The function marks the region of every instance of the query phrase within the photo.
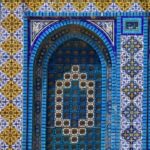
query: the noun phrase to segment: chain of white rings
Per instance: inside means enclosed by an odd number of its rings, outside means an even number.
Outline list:
[[[66,135],[70,135],[70,139],[72,143],[77,143],[78,141],[78,136],[81,135],[85,135],[86,133],[86,128],[89,128],[94,126],[94,118],[95,100],[95,81],[91,80],[87,80],[87,74],[85,73],[80,73],[80,69],[79,65],[73,65],[70,72],[64,74],[64,80],[57,80],[55,86],[56,86],[55,95],[56,93],[55,102],[55,126],[58,127],[63,127],[63,134]],[[79,86],[81,90],[86,90],[87,95],[86,100],[87,98],[86,113],[86,119],[79,119],[78,124],[78,128],[71,128],[70,125],[70,119],[63,119],[63,89],[71,88],[72,81],[79,81]]]

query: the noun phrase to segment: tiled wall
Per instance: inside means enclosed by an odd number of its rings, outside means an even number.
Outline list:
[[[121,0],[116,0],[112,4],[111,0],[100,2],[75,2],[67,3],[67,1],[56,3],[57,2],[40,1],[35,2],[25,0],[25,2],[12,2],[4,1],[0,4],[0,8],[1,14],[0,19],[1,23],[0,28],[1,33],[0,37],[0,107],[0,149],[4,150],[7,149],[11,150],[16,149],[20,150],[22,146],[22,129],[23,123],[22,119],[23,107],[23,97],[22,93],[23,87],[22,82],[23,54],[23,50],[24,44],[23,40],[24,35],[23,30],[23,21],[24,13],[28,11],[33,12],[38,12],[55,13],[59,12],[63,14],[74,14],[82,13],[86,13],[90,15],[96,15],[100,13],[101,17],[103,15],[102,11],[103,12],[109,15],[114,16],[110,13],[118,14],[122,13],[126,11],[131,17],[133,12],[138,14],[139,13],[147,11],[150,9],[150,2],[142,0],[140,0],[134,3],[130,1],[124,2]],[[146,86],[146,76],[143,70],[145,65],[147,65],[147,47],[146,22],[140,25],[145,29],[141,29],[144,31],[141,35],[130,35],[130,32],[128,35],[124,35],[121,30],[124,30],[118,26],[122,25],[121,18],[119,23],[119,20],[117,30],[121,36],[117,38],[117,42],[121,41],[117,43],[118,55],[120,50],[120,56],[118,56],[121,64],[120,63],[121,92],[121,103],[120,107],[121,111],[121,136],[120,149],[125,149],[132,145],[131,147],[141,149],[143,145],[145,147],[146,138],[144,137],[146,128],[145,126],[146,110],[143,111],[143,104],[144,106],[143,101],[147,98],[143,96],[146,94],[145,90]],[[130,134],[134,129],[135,141],[136,142],[132,142]],[[131,111],[134,112],[134,116],[131,116]],[[134,70],[130,69],[133,65]],[[130,89],[133,89],[131,93]],[[121,45],[119,50],[120,43]],[[132,53],[132,49],[134,49]],[[143,94],[143,90],[145,93]]]

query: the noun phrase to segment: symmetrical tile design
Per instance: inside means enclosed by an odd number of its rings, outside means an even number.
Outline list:
[[[138,86],[140,85],[137,84],[133,81],[132,81],[128,84],[124,86],[126,87],[122,88],[122,90],[125,94],[125,95],[129,97],[130,99],[131,100],[136,99],[134,98],[138,96],[141,91],[142,93],[142,89]]]
[[[0,46],[1,48],[0,53],[1,57],[0,66],[0,77],[2,81],[0,84],[0,100],[0,114],[2,122],[1,121],[0,130],[0,149],[21,149],[21,142],[22,130],[18,129],[21,128],[22,124],[22,98],[18,101],[17,102],[17,106],[15,102],[16,102],[17,97],[22,93],[22,84],[18,84],[15,79],[22,70],[22,61],[18,61],[15,56],[21,51],[22,51],[23,35],[21,35],[22,31],[22,29],[21,29],[23,25],[22,21],[15,13],[16,10],[20,7],[21,3],[22,2],[5,2],[1,4],[2,16],[0,22],[1,20],[1,25],[0,27],[2,32],[1,33],[2,37],[0,41]],[[19,124],[15,127],[15,122],[19,119],[17,118],[21,118],[21,121],[17,123]],[[21,107],[18,107],[20,103]],[[19,144],[17,144],[19,139]],[[18,30],[20,30],[19,34]]]
[[[114,20],[89,20],[89,21],[97,26],[106,33],[106,34],[111,41],[113,45],[114,43]]]
[[[22,69],[21,64],[20,64],[14,59],[9,59],[6,63],[1,66],[1,70],[10,78],[12,78],[16,76]]]
[[[56,83],[56,89],[55,94],[56,92],[55,103],[55,126],[58,127],[63,127],[63,131],[64,135],[69,135],[71,140],[71,143],[77,143],[78,141],[78,136],[85,135],[86,133],[86,128],[94,127],[94,123],[95,119],[94,117],[95,105],[95,81],[91,80],[87,80],[87,74],[85,73],[80,72],[80,66],[78,65],[73,65],[71,68],[71,72],[68,72],[64,74],[64,80],[57,80]],[[78,81],[79,86],[82,91],[85,90],[86,90],[87,95],[86,96],[86,119],[79,119],[78,122],[78,128],[72,128],[70,122],[72,121],[69,119],[64,119],[63,116],[63,100],[64,94],[63,94],[65,89],[71,88],[72,84],[72,81]]]
[[[22,47],[22,45],[15,37],[11,36],[7,38],[8,39],[4,41],[1,45],[2,49],[11,55],[13,55],[17,53]]]
[[[82,149],[90,149],[92,144],[93,149],[100,149],[102,134],[100,130],[101,126],[101,119],[100,115],[102,115],[101,108],[101,101],[102,97],[100,87],[101,89],[101,66],[97,55],[86,43],[79,40],[73,40],[68,42],[58,49],[50,59],[48,69],[49,67],[48,76],[48,89],[47,112],[47,140],[47,148],[49,149],[62,148],[67,149],[71,148]],[[79,48],[76,46],[82,43]],[[88,143],[86,143],[86,139],[88,139]],[[72,49],[69,48],[72,47]],[[106,116],[106,114],[103,115]]]
[[[10,80],[11,81],[9,81],[2,87],[0,91],[8,100],[12,100],[18,96],[22,91],[20,87],[14,82]]]
[[[28,8],[32,10],[30,11],[38,11],[38,10],[44,3],[44,1],[38,1],[34,2],[30,1],[25,1],[25,5],[26,3],[27,7],[30,7]]]
[[[19,116],[20,118],[21,112],[16,106],[11,103],[9,103],[6,107],[1,110],[0,113],[1,117],[2,117],[8,121],[8,122],[12,122],[18,118]]]
[[[33,42],[36,37],[40,32],[42,30],[47,26],[54,23],[58,21],[59,20],[41,20],[43,21],[37,20],[31,20],[31,24],[30,22],[31,26],[31,32],[32,32],[30,36],[31,36],[31,41]]]
[[[130,144],[130,149],[133,149],[133,145],[136,141],[137,143],[137,141],[139,138],[140,136],[141,138],[141,133],[139,132],[137,128],[132,125],[131,125],[126,129],[125,129],[123,133],[122,134],[122,135],[126,141]]]
[[[0,139],[1,139],[7,143],[5,144],[11,145],[15,144],[17,140],[21,137],[21,133],[14,127],[10,125],[11,126],[6,127],[0,134]]]
[[[2,27],[3,27],[10,33],[14,33],[15,32],[23,25],[19,18],[18,18],[13,14],[9,14],[2,22]]]
[[[0,149],[21,149],[21,130],[22,122],[17,120],[22,118],[22,62],[23,32],[23,15],[27,10],[32,11],[55,12],[60,11],[69,13],[74,12],[97,12],[101,11],[108,12],[121,12],[125,11],[132,12],[142,12],[150,10],[150,1],[146,0],[139,0],[138,3],[132,3],[131,1],[115,0],[112,4],[111,0],[106,1],[104,0],[90,2],[78,2],[66,3],[69,1],[65,0],[62,2],[40,2],[36,1],[32,2],[25,0],[24,3],[20,0],[17,2],[10,2],[3,0],[0,4],[1,14],[0,22],[1,21],[0,29],[1,33],[0,46],[0,89],[0,113],[1,117],[0,122]],[[143,89],[142,84],[143,62],[137,60],[143,60],[143,56],[141,51],[143,50],[142,36],[135,36],[129,37],[124,35],[122,38],[121,65],[121,85],[123,90],[121,92],[122,103],[121,106],[122,111],[121,118],[122,116],[121,122],[122,122],[121,126],[123,130],[121,140],[121,145],[122,149],[129,148],[129,144],[135,148],[135,144],[141,150],[141,132],[142,126],[140,122],[141,118],[142,108],[142,93]],[[138,124],[138,128],[130,123],[132,122]],[[8,121],[12,119],[12,122]]]
[[[14,10],[21,4],[21,0],[18,0],[18,2],[13,2],[5,1],[6,0],[2,1],[4,6],[10,10]]]
[[[133,77],[139,73],[142,69],[142,68],[139,64],[138,62],[133,59],[130,59],[122,68],[129,76]]]
[[[132,3],[132,1],[126,1],[126,2],[125,4],[123,0],[116,0],[115,3],[122,9],[120,10],[126,11],[131,7]]]
[[[121,47],[122,45],[121,52],[121,59],[122,57],[121,64],[121,102],[122,100],[121,109],[122,116],[121,121],[121,129],[122,127],[121,136],[121,149],[124,149],[124,147],[128,147],[128,149],[134,149],[135,145],[139,148],[137,149],[142,149],[141,144],[142,136],[141,138],[142,133],[141,129],[142,127],[141,123],[142,113],[142,103],[143,87],[142,82],[138,82],[138,80],[142,81],[143,79],[142,75],[143,73],[143,37],[141,36],[133,36],[129,35],[127,36],[122,36],[121,39]],[[139,76],[140,78],[138,79],[135,77]],[[139,59],[140,57],[141,61],[139,63]],[[138,124],[138,127],[135,125]]]
[[[122,111],[124,112],[122,112],[125,117],[129,120],[131,121],[129,122],[132,122],[140,116],[141,112],[137,106],[133,103],[131,103]]]

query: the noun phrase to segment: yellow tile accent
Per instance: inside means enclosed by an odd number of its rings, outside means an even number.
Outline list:
[[[1,139],[6,142],[6,144],[10,145],[9,146],[14,144],[21,136],[21,134],[18,130],[17,132],[17,129],[12,126],[9,126],[3,130],[0,134],[0,139]]]
[[[22,45],[15,37],[11,36],[8,38],[6,38],[8,39],[1,44],[2,49],[11,55],[13,55],[17,53],[22,47]]]
[[[83,10],[87,5],[89,3],[83,2],[72,2],[72,3],[74,7],[77,11],[83,11]]]
[[[133,2],[140,2],[140,3],[144,10],[150,10],[150,1],[148,0],[113,0],[80,0],[81,1],[73,0],[48,0],[48,1],[53,8],[54,10],[59,11],[63,8],[66,3],[69,2],[73,4],[75,8],[79,11],[81,11],[86,7],[89,2],[93,2],[97,7],[100,11],[104,11],[112,2],[114,2],[124,11],[128,10],[130,6],[131,6]],[[12,1],[6,0],[2,0],[2,2],[5,6],[6,7],[11,10],[15,10],[21,3],[21,2],[25,2],[29,8],[33,11],[36,11],[47,1],[43,0],[23,0],[25,1],[19,0],[10,0]]]
[[[18,18],[13,14],[10,14],[6,17],[8,18],[6,18],[2,21],[2,25],[4,29],[5,28],[9,33],[14,33],[15,32],[23,25],[20,19]]]
[[[6,0],[2,0],[3,5],[9,9],[10,10],[14,10],[20,5],[22,0],[14,0],[10,1]]]
[[[12,59],[8,60],[5,64],[2,65],[0,69],[10,78],[12,78],[18,74],[22,69],[22,67],[16,60]]]
[[[12,81],[8,81],[6,85],[1,88],[0,91],[8,100],[12,100],[18,96],[22,91],[22,90],[17,84]]]
[[[26,5],[33,11],[36,11],[43,5],[45,1],[43,0],[33,0],[35,1],[29,0],[25,0]]]
[[[133,2],[133,0],[128,1],[120,0],[115,0],[115,3],[122,9],[120,10],[126,11],[130,8]]]
[[[12,122],[16,119],[21,116],[21,112],[14,104],[10,103],[0,111],[0,115],[9,122],[11,123]]]
[[[58,12],[62,10],[61,9],[68,3],[64,2],[59,2],[57,3],[53,2],[50,4],[54,10]]]
[[[112,2],[111,0],[98,0],[100,1],[96,0],[98,1],[94,2],[94,5],[102,12],[106,10],[107,8]]]
[[[142,8],[146,11],[150,10],[150,0],[139,0],[139,2]]]

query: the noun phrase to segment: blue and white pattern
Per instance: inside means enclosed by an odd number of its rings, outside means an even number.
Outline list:
[[[143,146],[142,140],[143,132],[142,130],[143,126],[142,122],[143,112],[142,106],[146,99],[143,99],[143,76],[144,70],[143,72],[144,67],[148,67],[143,65],[143,59],[144,55],[143,51],[144,47],[144,39],[143,35],[136,35],[132,36],[128,34],[120,37],[121,39],[121,43],[115,43],[114,37],[117,35],[113,32],[116,28],[113,21],[101,21],[99,20],[95,22],[91,20],[91,22],[101,29],[106,33],[108,37],[114,45],[121,45],[121,50],[120,61],[120,72],[121,78],[120,82],[121,90],[120,96],[121,100],[120,108],[121,106],[120,114],[121,118],[120,123],[121,127],[120,132],[121,132],[120,139],[120,150],[126,150],[130,149],[139,150],[143,149],[142,144]],[[14,15],[23,22],[24,18],[24,14],[27,12],[33,12],[25,3],[21,3],[16,9],[12,10],[5,6],[4,4],[0,3],[1,15],[0,21],[2,22],[10,14]],[[82,11],[82,13],[91,13],[99,14],[107,19],[111,13],[116,13],[124,15],[122,10],[117,4],[113,3],[109,5],[103,13],[99,11],[93,3],[89,3]],[[23,67],[23,47],[18,52],[13,55],[9,54],[0,47],[0,67],[11,59],[15,59],[17,63]],[[24,25],[14,33],[10,34],[7,30],[0,26],[1,37],[0,38],[0,45],[7,40],[9,36],[14,36],[22,45],[24,47],[23,42],[24,44],[24,33],[23,29]],[[22,77],[23,71],[22,73],[22,69],[17,75],[10,79],[4,72],[0,71],[0,88],[4,87],[10,80],[17,84],[23,90],[23,81]],[[56,21],[56,20],[52,21],[46,20],[40,22],[38,21],[33,23],[31,37],[32,41],[34,41],[36,37],[40,32],[42,30],[47,26]],[[139,42],[142,48],[134,54],[133,58],[130,53],[123,45],[132,38]],[[80,13],[71,3],[66,3],[63,7],[58,14],[59,15],[63,14],[64,12],[68,15],[77,15],[81,18]],[[5,141],[0,139],[0,150],[6,150],[10,148],[17,150],[21,150],[22,146],[22,136],[10,147]],[[137,94],[134,98],[133,103],[131,103],[130,93],[126,94],[122,89],[130,90],[126,87],[132,82],[138,87],[136,93]],[[139,3],[133,3],[130,8],[126,11],[130,17],[133,17],[131,13],[135,13],[146,12]],[[53,12],[57,13],[48,2],[45,2],[38,10],[36,13],[43,12],[49,13]],[[17,108],[23,112],[23,94],[22,92],[12,102]],[[12,123],[16,130],[22,133],[23,122],[22,119],[22,115]],[[0,95],[0,111],[6,107],[10,102],[1,92]],[[10,125],[4,118],[0,116],[0,133]],[[134,77],[133,79],[129,74],[132,72],[128,70],[131,66],[140,66],[138,72],[135,68]],[[129,135],[133,130],[138,136],[138,138],[136,135],[133,144]],[[132,58],[136,63],[133,65],[130,63]],[[126,69],[122,69],[124,65],[128,65]],[[131,115],[130,112],[134,112],[135,117]],[[145,25],[144,23],[141,23],[141,27]],[[125,133],[128,136],[125,139]],[[107,12],[109,14],[103,14]],[[139,93],[139,87],[141,90]]]
[[[114,24],[114,20],[89,20],[90,22],[94,24],[99,28],[104,31],[110,40],[111,40],[112,44],[114,44],[114,31],[115,25]]]
[[[121,73],[120,71],[121,79],[121,130],[122,128],[121,135],[121,149],[127,148],[128,149],[133,149],[138,147],[138,149],[142,149],[142,136],[141,138],[142,132],[142,114],[143,84],[143,36],[133,36],[127,35],[129,36],[122,36],[121,39],[121,47],[122,45],[121,52]],[[134,66],[134,70],[137,67],[138,71],[135,71],[133,75],[132,69],[133,65],[136,65],[136,67]],[[132,64],[128,65],[130,60],[132,60]],[[127,72],[127,70],[130,70],[130,72]]]
[[[139,3],[133,3],[131,7],[126,11],[129,12],[144,12],[143,8],[141,7]]]
[[[123,12],[121,9],[117,4],[113,3],[109,6],[108,7],[105,11],[106,12]]]
[[[34,41],[36,37],[39,33],[39,32],[45,28],[45,27],[58,21],[59,20],[32,20],[31,23],[31,36],[30,34],[31,42],[33,42]]]
[[[78,12],[73,6],[72,4],[68,3],[61,9],[61,12],[69,13],[74,12]]]

